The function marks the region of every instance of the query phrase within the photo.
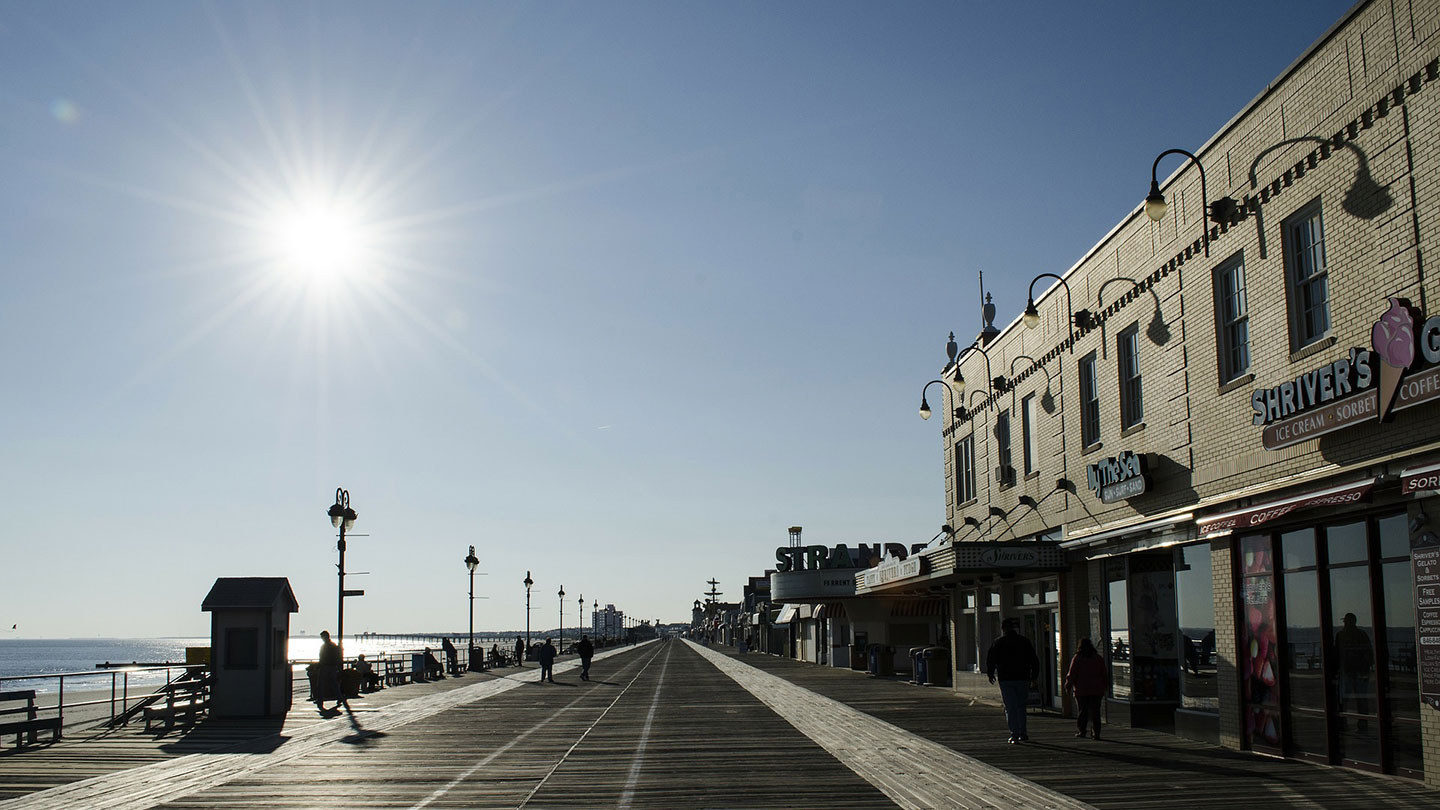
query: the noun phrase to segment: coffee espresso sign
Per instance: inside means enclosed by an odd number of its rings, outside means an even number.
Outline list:
[[[1440,315],[1423,320],[1406,298],[1388,298],[1390,306],[1371,329],[1372,350],[1352,347],[1346,356],[1273,387],[1252,392],[1252,424],[1264,426],[1262,438],[1264,448],[1276,451],[1368,420],[1386,421],[1394,411],[1406,409],[1440,398]],[[1428,367],[1412,374],[1422,357]]]

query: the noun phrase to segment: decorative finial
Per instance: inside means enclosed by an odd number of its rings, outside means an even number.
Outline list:
[[[958,352],[958,348],[953,331],[949,332],[949,339],[946,345],[947,356],[952,365],[956,359]]]

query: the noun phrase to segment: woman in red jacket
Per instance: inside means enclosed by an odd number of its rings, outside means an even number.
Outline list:
[[[1108,673],[1106,663],[1089,638],[1084,638],[1080,640],[1077,654],[1073,656],[1064,681],[1064,688],[1073,694],[1078,704],[1077,717],[1078,730],[1075,737],[1087,736],[1087,724],[1093,728],[1092,738],[1100,740],[1100,706],[1108,686]]]

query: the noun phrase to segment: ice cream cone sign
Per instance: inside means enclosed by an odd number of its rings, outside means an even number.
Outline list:
[[[1392,297],[1388,299],[1390,306],[1372,328],[1372,346],[1379,361],[1378,416],[1381,421],[1387,421],[1403,374],[1414,364],[1416,357],[1415,323],[1416,317],[1408,299]]]

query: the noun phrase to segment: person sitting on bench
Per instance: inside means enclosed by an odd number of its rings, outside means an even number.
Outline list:
[[[360,677],[362,687],[367,691],[373,691],[379,688],[380,677],[374,670],[370,662],[366,660],[364,654],[360,654],[357,658],[355,665],[355,670]]]
[[[425,677],[428,679],[441,679],[445,678],[442,666],[437,659],[430,648],[426,647],[424,652]]]

